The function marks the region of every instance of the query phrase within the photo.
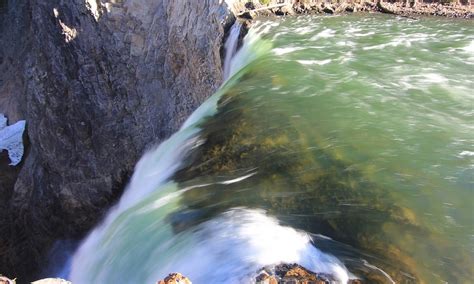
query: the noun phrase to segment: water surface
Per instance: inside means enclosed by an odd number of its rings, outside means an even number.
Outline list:
[[[243,47],[234,58],[229,73],[233,74],[220,91],[193,115],[178,133],[143,158],[137,167],[131,184],[119,204],[85,242],[74,258],[72,276],[74,283],[112,283],[120,280],[129,283],[150,283],[172,271],[180,271],[197,283],[248,282],[259,267],[284,261],[300,263],[315,271],[337,274],[341,282],[357,277],[375,283],[468,283],[472,280],[474,220],[473,204],[474,144],[473,114],[474,35],[472,22],[433,18],[415,20],[378,15],[333,17],[307,16],[258,22],[252,29]]]

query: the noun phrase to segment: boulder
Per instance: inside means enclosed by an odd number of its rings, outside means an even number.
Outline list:
[[[284,6],[283,5],[280,9],[282,15],[295,15],[295,11],[293,10],[292,6],[288,5]]]
[[[186,277],[179,273],[170,273],[166,278],[157,282],[157,284],[192,284],[192,282]]]
[[[257,272],[256,283],[261,284],[270,284],[285,283],[304,284],[309,283],[316,284],[320,284],[333,283],[336,279],[330,275],[323,274],[319,274],[311,271],[296,263],[291,264],[282,263],[272,267],[265,267]]]
[[[323,12],[329,14],[334,14],[334,10],[333,8],[329,6],[325,6],[323,9]]]

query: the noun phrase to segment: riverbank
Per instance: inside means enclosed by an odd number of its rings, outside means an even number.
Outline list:
[[[245,19],[252,19],[259,16],[272,16],[270,15],[282,16],[304,14],[340,14],[360,12],[381,13],[386,13],[408,17],[427,16],[439,16],[451,18],[461,18],[470,19],[474,18],[473,9],[471,5],[454,4],[448,3],[444,4],[438,3],[418,3],[413,5],[403,2],[390,3],[382,2],[374,2],[364,1],[359,3],[350,2],[332,3],[298,3],[294,4],[269,6],[265,9],[266,6],[253,4],[249,5],[245,4],[240,6],[241,10],[237,12],[238,16]]]

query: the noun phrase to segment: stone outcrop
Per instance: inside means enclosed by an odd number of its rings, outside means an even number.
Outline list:
[[[286,5],[273,5],[277,3],[271,3],[268,6],[260,4],[249,6],[244,6],[245,0],[234,0],[232,7],[241,18],[250,19],[270,15],[285,16],[299,14],[337,14],[359,12],[378,12],[410,17],[421,15],[440,16],[455,18],[473,18],[473,7],[466,2],[464,4],[444,2],[443,3],[434,1],[430,3],[416,3],[419,1],[371,1],[367,0],[345,1],[321,1],[301,0],[285,1]]]
[[[377,6],[379,10],[384,13],[394,14],[408,17],[421,15],[428,16],[442,16],[452,18],[473,18],[474,13],[472,6],[468,5],[454,4],[426,3],[417,3],[413,5],[408,5],[402,2],[389,3],[383,2],[378,2]]]
[[[294,263],[292,264],[282,263],[277,265],[269,267],[265,267],[261,269],[257,272],[257,276],[255,280],[256,284],[284,284],[288,283],[299,284],[320,284],[337,283],[337,280],[331,275],[320,273],[316,273],[307,269],[299,264]],[[350,279],[348,284],[362,284],[363,282],[358,279]]]
[[[192,282],[186,277],[179,273],[172,273],[162,280],[158,281],[157,284],[192,284]]]
[[[146,149],[158,143],[176,131],[189,114],[217,89],[222,80],[220,51],[229,14],[225,6],[217,0],[192,1],[136,0],[97,1],[93,0],[49,1],[36,1],[2,0],[0,6],[0,113],[5,113],[12,123],[22,119],[27,120],[27,135],[30,145],[14,188],[10,184],[0,183],[1,204],[0,227],[0,271],[17,276],[22,281],[30,280],[54,240],[80,238],[93,226],[121,193],[136,162]]]

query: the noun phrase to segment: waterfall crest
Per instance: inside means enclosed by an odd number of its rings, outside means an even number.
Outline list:
[[[146,283],[146,276],[153,275],[161,261],[146,260],[142,257],[156,253],[163,253],[168,240],[173,240],[173,228],[167,223],[166,216],[177,210],[180,196],[186,189],[179,190],[174,182],[169,180],[174,173],[181,168],[182,163],[191,150],[201,144],[200,131],[200,124],[208,117],[216,113],[220,97],[232,86],[237,83],[243,72],[238,72],[258,57],[268,53],[269,49],[259,47],[258,32],[248,34],[240,51],[236,52],[238,31],[241,26],[236,26],[226,45],[230,47],[235,57],[226,59],[229,72],[232,76],[228,76],[220,89],[203,104],[188,118],[179,131],[155,148],[147,152],[137,164],[131,180],[119,202],[108,214],[103,222],[99,225],[87,236],[73,256],[70,272],[70,277],[73,283],[117,283],[131,277],[126,283]],[[139,229],[133,229],[128,221],[144,214],[152,214],[153,220],[150,224],[146,223]],[[149,230],[155,230],[159,226],[152,236],[141,239],[140,235]],[[165,258],[161,255],[159,259],[172,262],[173,255]],[[233,64],[234,59],[239,64]]]
[[[230,30],[230,32],[225,44],[225,51],[224,72],[224,79],[228,79],[231,74],[231,62],[234,55],[236,54],[238,46],[238,42],[240,33],[242,26],[242,24],[238,21],[236,21],[233,25]]]

